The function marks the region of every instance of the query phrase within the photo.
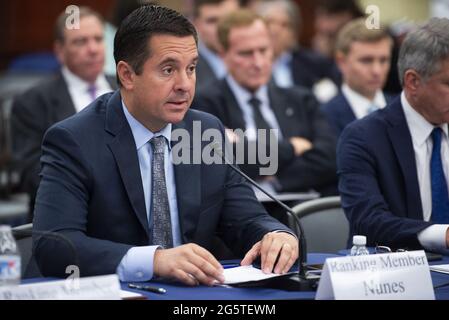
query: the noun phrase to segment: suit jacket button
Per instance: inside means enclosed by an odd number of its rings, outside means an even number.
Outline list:
[[[286,115],[290,117],[293,116],[294,112],[293,108],[287,108],[285,114],[286,112]]]

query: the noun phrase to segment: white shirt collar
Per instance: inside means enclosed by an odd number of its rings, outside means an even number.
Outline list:
[[[405,116],[412,138],[414,145],[420,146],[425,143],[431,134],[435,126],[430,123],[419,113],[411,106],[406,97],[404,91],[401,94],[401,102],[404,112]],[[439,126],[443,131],[446,136],[448,136],[448,124],[443,124]]]
[[[65,66],[63,66],[61,70],[63,76],[66,81],[69,88],[75,88],[78,90],[87,91],[89,87],[91,84],[85,81],[73,73]],[[95,82],[95,84],[98,90],[102,89],[100,88],[110,87],[103,73],[101,73],[97,78]]]
[[[376,106],[381,109],[386,106],[386,101],[384,96],[381,90],[377,90],[374,98],[372,101],[367,98],[359,93],[350,88],[345,82],[342,86],[342,91],[349,104],[357,118],[358,119],[362,118],[367,115],[372,104]]]
[[[167,143],[170,151],[171,147],[170,142],[171,140],[172,124],[170,123],[166,125],[163,129],[159,131],[154,133],[146,128],[143,124],[133,117],[127,108],[123,100],[122,101],[122,107],[126,118],[130,126],[136,145],[137,151],[142,147],[150,140],[155,136],[163,136],[167,139]]]
[[[228,73],[226,80],[230,87],[232,92],[233,92],[236,99],[240,106],[249,104],[247,103],[253,96],[259,99],[263,105],[269,105],[268,88],[266,84],[262,86],[254,93],[250,92],[237,83],[233,77]]]

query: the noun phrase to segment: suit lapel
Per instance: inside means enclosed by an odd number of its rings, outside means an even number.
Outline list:
[[[61,73],[59,73],[55,81],[56,81],[53,103],[55,106],[53,110],[55,111],[56,122],[60,121],[69,117],[75,114],[76,110],[72,99],[69,92],[68,87]]]
[[[356,120],[356,117],[353,110],[349,104],[348,100],[346,98],[343,93],[340,93],[341,97],[341,105],[342,107],[339,119],[342,124],[342,127],[344,127],[350,123]]]
[[[121,97],[119,91],[116,91],[108,103],[106,114],[106,130],[115,136],[108,145],[115,158],[118,168],[131,204],[138,219],[149,237],[149,228],[145,204],[145,201],[140,170],[135,143],[132,133],[122,109],[121,102]]]
[[[241,129],[246,129],[246,124],[244,118],[243,113],[233,93],[226,80],[227,79],[223,79],[222,82],[223,91],[225,102],[224,107],[225,105],[227,115],[226,116],[228,123],[224,123],[225,126],[234,129],[240,128]]]
[[[183,244],[193,240],[197,228],[200,211],[201,197],[201,164],[187,164],[181,163],[174,166],[176,189],[178,208],[178,213],[180,222]],[[193,155],[192,143],[194,138],[192,132],[193,130],[190,123],[186,118],[188,118],[188,112],[185,118],[180,124],[173,125],[173,130],[178,129],[183,129],[189,131],[190,147],[189,154]],[[176,142],[172,141],[172,148],[175,148],[180,141]]]
[[[297,116],[295,113],[295,108],[282,96],[280,91],[276,88],[271,81],[268,86],[268,91],[270,106],[274,113],[280,128],[283,137],[287,137],[296,136],[297,134],[299,122],[294,120]]]
[[[391,125],[387,127],[388,134],[391,141],[404,178],[407,201],[407,207],[411,217],[422,220],[423,218],[421,201],[414,150],[410,133],[400,100],[401,99],[397,97],[389,107],[385,109],[385,116]]]

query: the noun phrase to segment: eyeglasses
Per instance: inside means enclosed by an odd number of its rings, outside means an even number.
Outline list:
[[[386,246],[376,246],[375,249],[375,254],[392,253],[393,251],[390,247]],[[397,249],[393,252],[407,252],[407,250],[405,249]]]

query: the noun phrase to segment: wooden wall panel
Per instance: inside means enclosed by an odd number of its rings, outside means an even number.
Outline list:
[[[314,33],[314,0],[294,0],[299,6],[301,11],[302,21],[302,28],[299,36],[299,40],[300,44],[304,46],[309,47]]]
[[[69,5],[86,5],[96,10],[105,16],[109,15],[110,11],[114,4],[114,0],[81,0],[77,1],[71,0],[46,0],[42,1],[30,0],[15,0],[13,1],[0,1],[0,31],[0,70],[6,67],[11,59],[21,54],[39,51],[51,51],[53,42],[53,31],[54,23],[58,15]]]

